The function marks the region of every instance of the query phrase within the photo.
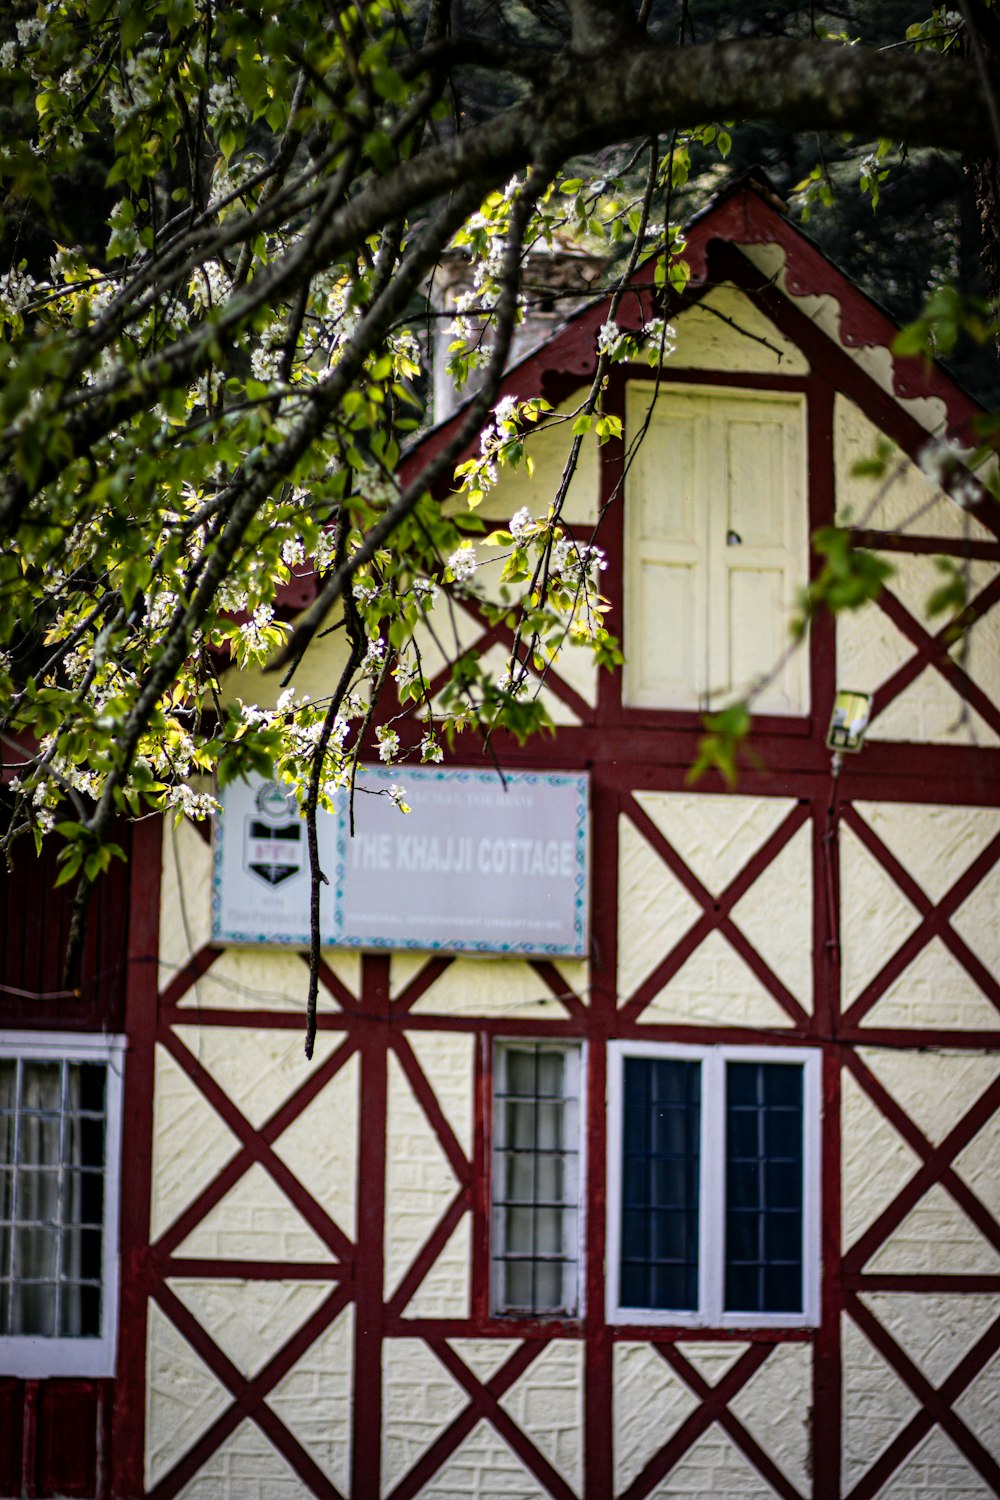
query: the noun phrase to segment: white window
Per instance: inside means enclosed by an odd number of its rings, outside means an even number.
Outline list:
[[[492,1177],[492,1309],[497,1314],[533,1316],[576,1316],[580,1310],[581,1217],[581,1048],[577,1045],[523,1042],[497,1043],[494,1056],[494,1123]]]
[[[819,1321],[820,1054],[814,1049],[712,1047],[619,1043],[609,1047],[608,1321],[685,1326],[742,1327],[811,1327]]]
[[[808,577],[804,398],[795,394],[671,387],[660,392],[628,478],[626,495],[625,702],[636,707],[711,709],[731,700],[779,662],[789,643],[789,626],[798,592]],[[794,652],[755,702],[756,713],[800,713],[809,708],[805,651]],[[626,391],[626,435],[630,442],[643,428],[653,394],[651,384],[633,382]]]
[[[123,1042],[119,1039],[66,1034],[23,1034],[0,1039],[0,1372],[22,1376],[107,1376],[114,1373],[117,1304],[118,1206]]]

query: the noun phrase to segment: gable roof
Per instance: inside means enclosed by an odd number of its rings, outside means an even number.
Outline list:
[[[684,256],[691,273],[685,292],[664,296],[654,287],[655,256],[638,268],[616,319],[623,330],[635,330],[655,315],[677,316],[719,281],[738,278],[741,288],[767,305],[779,297],[803,316],[795,321],[813,346],[813,365],[838,353],[857,367],[859,404],[873,410],[873,419],[886,430],[884,402],[874,399],[876,390],[909,421],[891,423],[901,431],[890,433],[912,457],[930,433],[973,443],[972,424],[982,409],[942,369],[918,356],[896,356],[890,349],[899,326],[792,221],[761,169],[753,169],[727,185],[688,223]],[[497,397],[538,395],[552,374],[575,375],[582,381],[595,373],[597,332],[606,320],[611,296],[605,295],[574,313],[557,333],[525,354],[506,373]],[[404,459],[404,473],[409,477],[453,435],[468,405],[467,401],[418,440]],[[830,373],[835,385],[847,368],[838,357]]]

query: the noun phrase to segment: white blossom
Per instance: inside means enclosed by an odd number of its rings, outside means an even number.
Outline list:
[[[474,549],[470,547],[459,547],[448,559],[448,566],[457,582],[462,582],[472,578],[475,574],[477,565]]]
[[[361,665],[361,671],[365,674],[375,675],[381,668],[385,652],[385,645],[379,636],[373,636],[368,638],[366,654]]]
[[[962,447],[956,440],[944,438],[935,438],[926,443],[918,455],[918,463],[923,473],[935,484],[941,486],[960,468],[966,467],[973,456],[974,450]]]
[[[394,730],[385,726],[378,726],[376,730],[376,737],[379,743],[379,758],[388,765],[398,755],[400,743],[398,733]]]
[[[443,750],[432,733],[428,732],[421,741],[420,748],[422,762],[440,763],[443,759]]]
[[[305,551],[303,541],[298,538],[288,538],[281,545],[281,557],[284,564],[289,567],[304,563],[305,559]]]
[[[220,810],[220,806],[216,798],[208,792],[196,792],[188,783],[178,783],[168,789],[165,797],[166,805],[178,808],[184,816],[200,821],[212,815]]]
[[[192,301],[198,306],[205,308],[225,303],[231,295],[232,287],[230,279],[222,266],[216,261],[207,261],[198,267],[190,283],[189,290]]]
[[[509,529],[515,543],[520,545],[527,540],[529,533],[533,527],[533,520],[528,507],[523,507],[510,518]]]

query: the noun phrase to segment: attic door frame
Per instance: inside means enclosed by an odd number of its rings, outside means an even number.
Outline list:
[[[762,574],[774,570],[774,554],[784,553],[791,575],[784,587],[783,607],[790,614],[796,588],[804,585],[809,570],[808,521],[808,402],[804,391],[785,387],[720,383],[714,371],[706,382],[692,382],[683,370],[675,380],[663,381],[655,388],[655,412],[643,442],[651,442],[656,415],[670,417],[660,403],[678,402],[696,419],[694,453],[699,485],[704,485],[709,503],[698,506],[699,494],[692,495],[689,539],[666,539],[652,550],[664,552],[662,561],[683,566],[687,557],[693,578],[692,614],[696,661],[694,697],[661,700],[655,689],[642,689],[626,659],[621,683],[624,708],[701,712],[720,704],[750,684],[730,681],[733,634],[730,596],[734,557],[729,555],[729,451],[725,441],[728,422],[740,419],[740,406],[773,407],[782,436],[781,461],[785,482],[780,526],[788,544],[736,542],[747,568]],[[642,551],[637,527],[642,515],[643,452],[641,446],[626,474],[622,628],[626,639],[642,634],[639,567],[651,558]],[[789,707],[764,695],[759,712],[795,719],[810,712],[808,664],[800,654],[786,664],[781,677],[793,704]],[[650,383],[627,371],[624,384],[625,442],[627,450],[650,408],[644,397]]]

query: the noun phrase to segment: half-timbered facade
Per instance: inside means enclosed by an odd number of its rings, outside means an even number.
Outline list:
[[[890,1500],[1000,1494],[1000,608],[1000,512],[985,496],[963,508],[927,480],[917,461],[930,436],[968,438],[975,408],[939,371],[892,355],[889,321],[751,184],[743,183],[690,226],[688,293],[671,311],[678,346],[659,374],[615,366],[605,395],[625,437],[585,451],[567,502],[566,522],[608,554],[602,581],[628,664],[599,676],[570,652],[544,680],[556,736],[502,750],[511,771],[587,773],[590,879],[586,958],[326,948],[315,1059],[303,1058],[303,954],[212,938],[212,848],[194,825],[134,827],[128,883],[99,910],[84,1005],[58,995],[50,897],[7,883],[2,1106],[30,1145],[34,1120],[120,1116],[120,1167],[109,1124],[103,1162],[59,1156],[62,1174],[100,1172],[120,1219],[117,1267],[83,1274],[86,1214],[68,1217],[49,1279],[65,1303],[63,1347],[95,1279],[118,1310],[112,1355],[73,1371],[17,1347],[10,1308],[25,1305],[14,1209],[1,1236],[1,1493],[197,1500],[456,1500],[466,1497]],[[839,519],[896,566],[881,599],[854,614],[822,619],[762,693],[751,748],[734,789],[712,775],[690,784],[702,716],[782,654],[791,602],[817,566],[807,535]],[[572,408],[591,376],[604,308],[593,307],[520,363],[504,390]],[[542,437],[533,476],[507,476],[487,503],[496,519],[547,504],[564,449]],[[835,772],[825,734],[838,687],[875,695],[866,745]],[[971,591],[961,643],[925,611],[938,556],[968,560]],[[458,605],[465,644],[502,664],[509,637]],[[891,484],[853,471],[883,435],[895,448]],[[652,283],[640,281],[621,305],[623,327],[654,314]],[[301,690],[320,693],[332,659],[309,670]],[[623,478],[625,447],[648,420],[645,442]],[[26,1144],[6,1177],[41,1168]],[[482,769],[471,742],[452,761]],[[277,691],[262,677],[239,695]]]

